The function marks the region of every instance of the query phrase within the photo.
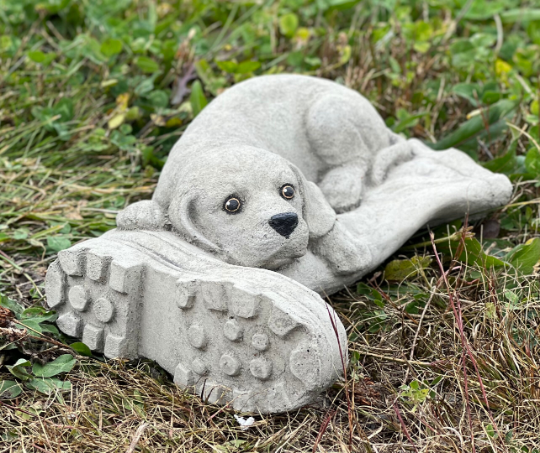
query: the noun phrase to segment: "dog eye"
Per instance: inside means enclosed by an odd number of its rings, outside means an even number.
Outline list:
[[[295,192],[294,187],[293,187],[290,185],[284,185],[281,189],[281,194],[283,198],[290,200],[290,199],[294,198]]]
[[[231,213],[235,213],[239,211],[241,207],[241,203],[239,199],[235,198],[230,198],[224,203],[224,208],[227,212]]]

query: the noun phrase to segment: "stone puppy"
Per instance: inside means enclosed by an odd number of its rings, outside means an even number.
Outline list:
[[[390,165],[414,155],[408,143],[387,129],[382,119],[368,101],[355,91],[326,80],[298,75],[276,75],[255,78],[238,84],[213,100],[191,124],[172,150],[161,175],[152,201],[133,204],[118,216],[118,224],[121,229],[152,229],[171,228],[186,240],[232,264],[277,270],[289,265],[305,255],[308,249],[328,262],[333,272],[340,274],[355,272],[369,264],[371,258],[366,247],[354,239],[340,224],[335,214],[358,207],[365,185],[381,183]]]
[[[338,272],[346,266],[361,266],[367,253],[350,237],[337,220],[335,212],[326,201],[319,188],[312,182],[307,181],[295,166],[279,156],[257,148],[236,147],[221,147],[213,153],[206,153],[179,168],[176,175],[179,181],[166,209],[154,201],[143,201],[130,205],[118,215],[117,222],[121,229],[171,230],[187,241],[227,262],[237,265],[277,270],[289,265],[306,254],[309,248],[320,251]],[[322,253],[324,248],[328,248],[328,252]]]

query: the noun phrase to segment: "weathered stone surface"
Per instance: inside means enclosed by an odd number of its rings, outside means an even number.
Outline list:
[[[359,94],[333,82],[304,76],[282,75],[254,78],[236,85],[214,100],[191,124],[171,152],[152,199],[130,205],[117,217],[118,229],[59,253],[59,260],[51,265],[45,284],[49,305],[59,311],[58,326],[70,335],[79,336],[94,350],[103,350],[107,357],[150,357],[172,374],[177,384],[194,390],[210,402],[234,404],[235,409],[277,413],[311,402],[343,372],[340,350],[346,351],[346,332],[333,311],[315,292],[330,294],[375,268],[402,245],[417,229],[466,215],[480,215],[507,202],[511,194],[511,184],[505,176],[491,174],[458,150],[435,152],[416,139],[407,140],[391,132],[370,103]],[[329,317],[337,324],[337,337]]]
[[[419,228],[463,216],[480,214],[506,203],[513,190],[507,176],[488,172],[459,150],[433,151],[417,139],[407,140],[391,131],[370,103],[358,93],[328,80],[296,75],[273,75],[254,78],[237,85],[215,98],[191,124],[171,152],[159,180],[153,199],[131,205],[118,219],[120,229],[134,229],[138,222],[140,229],[163,230],[170,223],[180,237],[221,260],[237,265],[275,270],[291,277],[317,291],[329,293],[353,282],[376,267],[398,248]]]
[[[328,316],[337,316],[315,292],[280,274],[264,269],[248,269],[223,262],[187,243],[172,232],[127,231],[114,230],[73,247],[71,251],[83,261],[105,249],[109,251],[113,263],[133,262],[137,268],[138,282],[132,281],[119,292],[118,279],[112,277],[113,265],[98,282],[82,268],[82,275],[70,277],[55,263],[51,269],[51,282],[64,282],[62,291],[69,294],[70,303],[57,304],[58,293],[51,289],[52,300],[60,314],[58,322],[60,328],[70,335],[80,336],[92,350],[101,351],[108,357],[147,357],[155,360],[175,377],[173,381],[200,394],[209,401],[221,404],[231,403],[240,411],[278,412],[293,409],[311,402],[343,373],[340,349],[346,350],[347,339],[343,326],[337,320],[337,338]],[[305,348],[311,351],[308,359],[302,355]],[[237,401],[233,395],[251,395]],[[124,264],[121,269],[131,269]]]
[[[87,292],[85,288],[81,286],[73,286],[69,292],[69,300],[72,307],[79,311],[85,311],[89,303],[88,296]]]

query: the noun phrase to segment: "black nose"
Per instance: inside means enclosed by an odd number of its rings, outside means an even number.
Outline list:
[[[283,213],[272,216],[269,222],[270,226],[277,232],[281,235],[287,238],[292,234],[298,224],[298,214],[290,212],[288,213]]]

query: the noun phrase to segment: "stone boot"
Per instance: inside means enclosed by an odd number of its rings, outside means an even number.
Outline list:
[[[47,304],[59,312],[58,327],[68,335],[79,338],[93,350],[103,352],[108,358],[151,358],[173,375],[178,386],[192,388],[210,403],[229,404],[237,410],[270,413],[290,410],[312,402],[342,374],[347,362],[347,341],[345,331],[334,310],[312,291],[285,276],[266,270],[233,266],[202,254],[200,250],[180,240],[173,233],[144,231],[132,232],[114,230],[98,238],[87,241],[59,253],[58,258],[49,268],[46,280]]]

